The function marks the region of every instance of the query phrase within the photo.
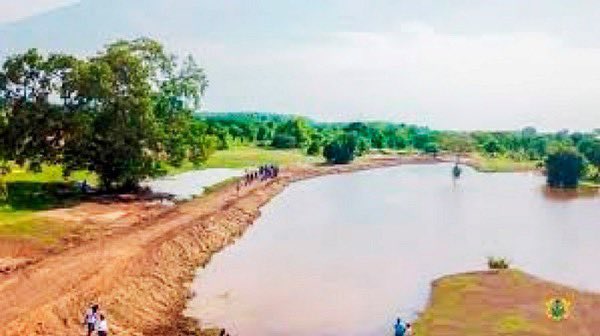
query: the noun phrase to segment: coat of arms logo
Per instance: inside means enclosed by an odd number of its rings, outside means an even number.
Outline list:
[[[546,302],[546,313],[549,318],[555,321],[561,321],[567,319],[569,315],[571,307],[571,302],[564,298],[552,298]]]

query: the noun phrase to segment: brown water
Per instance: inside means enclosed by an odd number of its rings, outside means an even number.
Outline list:
[[[396,315],[410,320],[425,306],[431,280],[445,274],[484,269],[487,255],[508,257],[516,266],[541,277],[585,289],[600,291],[600,271],[596,257],[600,252],[600,197],[573,198],[545,192],[543,177],[528,173],[510,174],[480,174],[466,168],[461,179],[453,184],[450,165],[421,165],[381,169],[345,175],[331,176],[295,183],[263,208],[263,214],[239,241],[214,257],[207,267],[198,271],[193,287],[197,295],[189,304],[188,314],[200,318],[205,324],[224,327],[233,335],[389,335]]]

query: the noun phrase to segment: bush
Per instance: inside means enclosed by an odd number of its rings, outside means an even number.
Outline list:
[[[438,143],[430,142],[424,145],[424,152],[428,154],[433,154],[431,155],[436,156],[439,151],[439,148],[437,144]]]
[[[307,154],[310,155],[315,156],[320,154],[321,150],[319,143],[315,142],[311,142],[311,143],[307,150]]]
[[[357,147],[358,142],[354,134],[342,134],[332,141],[325,146],[323,150],[323,154],[326,159],[329,163],[338,164],[345,164],[351,162],[354,158],[356,153]]]
[[[576,188],[584,171],[585,165],[583,157],[572,148],[561,148],[550,154],[547,158],[545,162],[547,177],[547,183],[549,187],[564,188]]]
[[[490,269],[508,269],[509,267],[510,262],[505,258],[499,257],[488,257],[487,262],[489,270]]]
[[[271,144],[273,147],[281,149],[285,149],[296,148],[298,144],[297,143],[296,138],[292,136],[284,134],[279,134],[275,135]]]

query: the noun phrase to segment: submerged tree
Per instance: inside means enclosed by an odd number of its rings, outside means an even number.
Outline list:
[[[583,158],[574,148],[561,147],[549,154],[545,162],[547,177],[547,182],[548,186],[558,188],[574,188],[578,186],[578,182],[582,175],[585,167]]]

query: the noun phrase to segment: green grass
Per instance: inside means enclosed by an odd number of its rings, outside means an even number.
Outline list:
[[[67,178],[62,178],[62,167],[53,165],[44,165],[41,172],[33,172],[19,166],[13,165],[10,173],[1,178],[8,191],[6,199],[0,200],[0,236],[24,238],[33,238],[43,241],[54,241],[63,232],[61,223],[50,223],[35,216],[36,212],[61,206],[72,204],[78,200],[79,196],[73,192],[72,182],[86,180],[93,185],[97,180],[94,174],[86,171],[77,171]],[[60,195],[60,190],[67,193]]]
[[[79,171],[73,172],[67,179],[63,178],[62,173],[63,172],[61,167],[56,165],[43,165],[41,172],[37,173],[28,170],[23,167],[15,166],[11,166],[11,172],[2,178],[7,182],[34,182],[47,183],[56,182],[54,183],[63,182],[70,182],[86,180],[91,184],[95,184],[97,181],[95,174],[87,171]]]
[[[232,184],[236,183],[241,179],[238,177],[231,177],[229,178],[224,180],[213,185],[204,188],[204,193],[205,195],[219,191],[223,189]]]
[[[506,313],[501,316],[495,317],[495,320],[498,321],[496,325],[496,332],[500,335],[523,335],[531,331],[532,327],[530,322],[519,314],[517,313]]]
[[[39,238],[46,241],[55,239],[62,231],[60,223],[47,223],[34,214],[39,211],[76,204],[79,200],[80,195],[72,192],[72,182],[85,180],[94,186],[97,182],[97,178],[94,173],[83,171],[77,171],[67,178],[63,178],[61,166],[44,165],[41,172],[36,173],[17,166],[12,166],[10,173],[3,177],[8,190],[8,199],[0,201],[0,236],[29,237]],[[322,162],[321,158],[308,156],[299,150],[281,150],[257,147],[241,146],[214,153],[206,163],[199,167],[187,162],[178,167],[171,166],[167,164],[163,165],[168,175],[176,174],[195,169],[212,168],[240,168],[256,166],[269,163],[281,165],[316,162]],[[207,189],[207,192],[212,192],[232,182],[228,180]]]
[[[523,171],[536,170],[539,161],[527,160],[516,160],[506,156],[501,156],[493,157],[476,153],[471,155],[475,161],[477,170],[485,172],[508,172]]]
[[[255,167],[264,164],[270,164],[287,165],[303,163],[309,163],[324,162],[321,157],[305,155],[301,150],[289,150],[273,149],[265,147],[245,146],[237,146],[229,149],[215,152],[205,163],[199,166],[195,166],[190,162],[184,162],[181,166],[177,167],[166,164],[163,165],[167,175],[173,175],[196,169],[219,168],[238,168]]]
[[[271,163],[281,165],[288,165],[302,163],[307,163],[322,162],[323,158],[309,156],[298,150],[284,150],[254,147],[236,147],[228,150],[218,151],[210,157],[203,167],[208,168],[242,168],[256,166]]]

